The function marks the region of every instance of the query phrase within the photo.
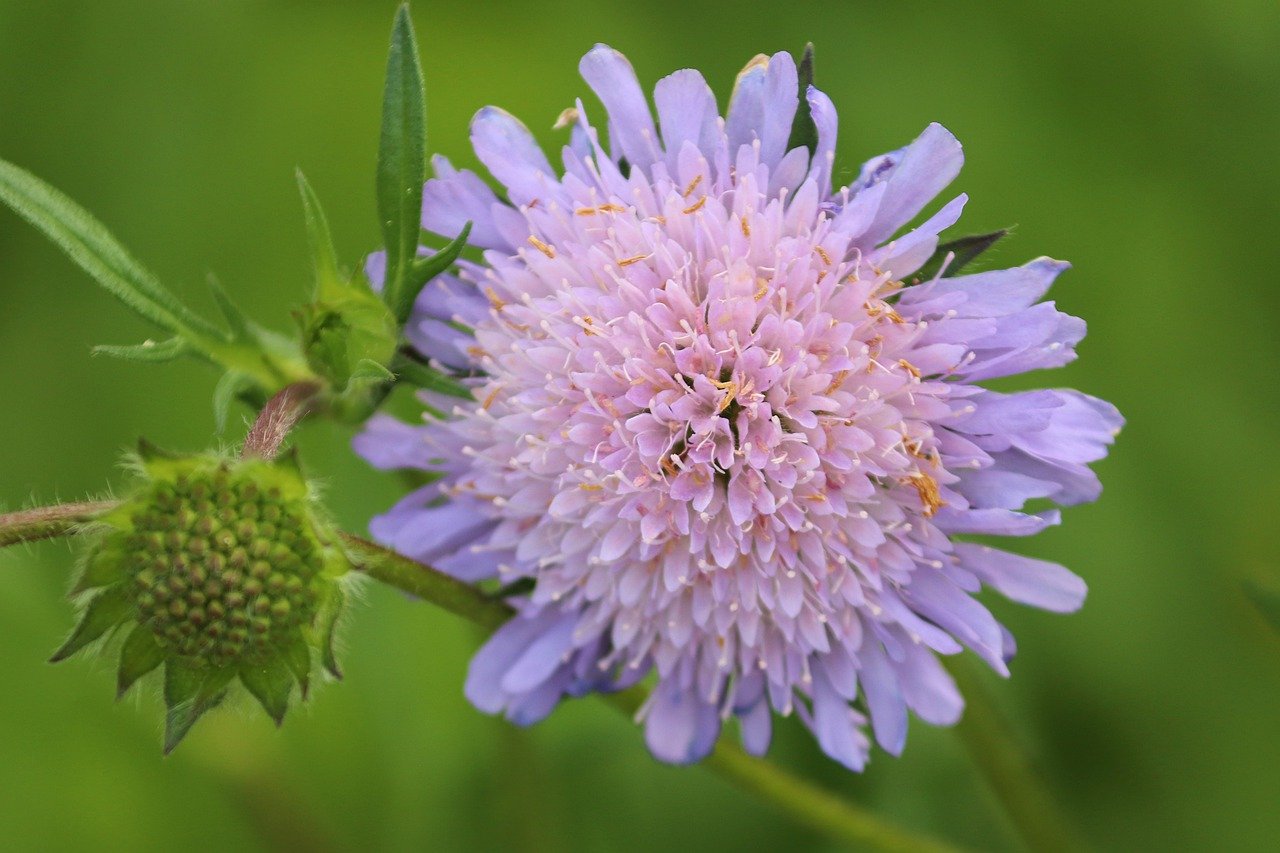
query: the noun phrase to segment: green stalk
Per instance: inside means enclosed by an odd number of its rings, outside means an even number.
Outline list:
[[[904,830],[767,761],[751,756],[724,738],[702,764],[735,787],[771,805],[800,824],[853,846],[884,851],[916,851],[920,853],[945,853],[956,849],[939,841]],[[458,580],[359,537],[344,533],[341,540],[358,569],[372,578],[414,595],[491,631],[501,625],[514,613],[509,606]],[[113,508],[114,502],[88,502],[54,506],[0,515],[0,547],[78,533],[90,521]],[[604,701],[628,716],[635,716],[645,700],[645,690],[635,687],[625,691],[602,696]]]
[[[971,660],[966,657],[952,657],[945,661],[967,703],[965,713],[955,728],[971,759],[980,771],[1022,840],[1030,850],[1063,853],[1088,849],[1058,808],[1045,780],[1022,748],[1000,712],[994,705]]]

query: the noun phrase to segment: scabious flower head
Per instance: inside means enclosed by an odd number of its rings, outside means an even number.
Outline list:
[[[906,148],[871,160],[848,186],[832,187],[837,115],[828,97],[813,87],[800,91],[795,63],[787,53],[757,58],[739,75],[725,119],[699,73],[678,70],[654,89],[657,123],[630,66],[619,53],[601,45],[584,57],[580,69],[607,111],[608,148],[581,102],[561,118],[572,128],[560,173],[517,119],[492,106],[479,111],[470,129],[476,154],[508,194],[504,202],[476,175],[438,158],[424,194],[423,227],[450,236],[469,220],[484,257],[432,282],[421,296],[408,335],[422,353],[473,385],[474,402],[427,398],[440,417],[416,428],[380,416],[357,441],[358,450],[380,468],[417,467],[443,474],[372,523],[375,535],[398,550],[469,580],[530,578],[533,591],[511,599],[518,612],[474,657],[465,690],[476,706],[526,725],[543,717],[566,695],[621,688],[656,672],[656,686],[642,714],[650,750],[666,762],[693,762],[709,753],[726,718],[738,716],[745,747],[756,754],[768,748],[772,713],[799,715],[832,758],[860,770],[868,754],[867,722],[886,751],[903,749],[909,708],[928,723],[950,724],[961,714],[962,699],[937,657],[968,647],[1003,674],[1014,640],[973,596],[984,583],[1019,602],[1055,611],[1075,610],[1085,595],[1085,583],[1062,567],[961,540],[963,534],[1027,535],[1059,521],[1057,511],[1020,512],[1030,498],[1072,504],[1095,499],[1100,486],[1086,464],[1102,457],[1122,422],[1113,406],[1071,390],[997,394],[978,382],[1069,362],[1085,324],[1039,300],[1066,264],[1044,258],[1010,269],[956,277],[913,278],[962,211],[962,194],[911,231],[898,233],[957,175],[963,158],[955,137],[935,123]],[[816,145],[788,145],[801,106],[816,127]]]
[[[338,674],[332,651],[332,631],[344,598],[336,578],[348,569],[345,559],[313,505],[309,487],[291,457],[275,462],[254,458],[232,460],[213,454],[175,456],[144,443],[134,464],[140,480],[127,499],[94,521],[100,535],[89,554],[74,593],[84,598],[84,613],[78,626],[53,659],[62,660],[101,637],[128,627],[120,652],[118,691],[122,696],[140,678],[163,664],[167,713],[165,749],[171,750],[201,715],[220,702],[237,678],[278,723],[283,719],[295,683],[306,696],[314,649],[335,678]]]

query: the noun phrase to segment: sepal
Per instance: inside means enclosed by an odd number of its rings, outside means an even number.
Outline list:
[[[940,275],[945,278],[954,277],[968,265],[1009,233],[1009,229],[1000,229],[993,232],[977,235],[970,235],[939,245],[932,256],[911,278],[921,281],[928,281]]]

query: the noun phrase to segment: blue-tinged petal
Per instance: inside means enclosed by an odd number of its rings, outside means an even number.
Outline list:
[[[480,512],[478,508],[463,500],[453,500],[438,506],[426,505],[437,498],[438,490],[433,484],[413,492],[387,512],[374,518],[370,523],[370,533],[380,542],[408,557],[426,563],[474,542],[494,527],[497,523]]]
[[[504,691],[514,694],[530,692],[552,676],[554,672],[566,662],[567,654],[572,647],[577,620],[575,615],[569,614],[562,617],[543,632],[508,669],[502,678],[501,686]]]
[[[1000,626],[988,610],[939,572],[919,571],[913,574],[911,582],[902,589],[903,598],[916,612],[948,631],[977,654],[1001,675],[1008,676],[1008,671],[1002,655],[1003,641]]]
[[[558,181],[544,153],[526,126],[507,111],[489,105],[478,112],[471,121],[471,141],[478,158],[498,181],[508,188],[512,201],[517,204],[526,204],[535,199],[559,192]]]
[[[1081,607],[1087,592],[1087,586],[1082,579],[1062,566],[1054,563],[1022,556],[976,544],[958,543],[954,549],[963,567],[1009,599],[1024,604],[1055,612],[1073,612]]]
[[[715,707],[701,699],[691,687],[682,687],[675,678],[668,678],[661,681],[655,690],[645,711],[645,738],[651,753],[660,760],[675,764],[687,764],[701,760],[709,753],[720,731],[720,719]]]
[[[771,710],[767,701],[762,698],[747,710],[738,712],[740,732],[743,749],[751,755],[762,756],[767,752],[771,739],[772,730],[771,723]]]
[[[824,198],[830,193],[838,125],[838,117],[834,105],[826,94],[810,85],[806,94],[811,116],[817,130],[817,139],[816,150],[812,153],[810,177],[814,178]]]
[[[887,171],[885,194],[873,222],[861,238],[862,242],[869,245],[879,244],[890,237],[917,214],[957,176],[963,163],[963,155],[961,145],[950,132],[934,122],[902,152],[900,160]]]
[[[861,715],[852,709],[847,700],[838,694],[827,679],[825,672],[815,670],[813,682],[813,708],[810,726],[824,753],[851,770],[859,773],[865,767],[870,745],[860,727],[864,720]]]
[[[366,422],[362,431],[353,438],[352,443],[354,451],[375,468],[382,470],[413,469],[429,469],[433,454],[430,447],[424,440],[423,427],[407,424],[385,413],[377,413]]]
[[[511,252],[514,246],[495,223],[495,211],[502,206],[492,189],[474,172],[454,169],[445,158],[438,156],[432,159],[437,175],[425,183],[423,196],[422,228],[451,239],[457,236],[467,222],[473,223],[468,242],[481,247]]]
[[[753,59],[738,76],[730,102],[726,123],[726,132],[731,156],[735,154],[740,146],[760,140],[759,162],[773,169],[785,153],[798,103],[798,78],[794,59],[783,51],[769,57],[761,55]]]
[[[938,245],[940,233],[953,225],[959,218],[968,198],[966,194],[961,194],[943,207],[928,220],[907,234],[868,255],[870,263],[893,278],[902,279],[919,269],[934,253]]]
[[[700,73],[691,69],[683,69],[660,80],[655,87],[654,98],[669,174],[676,175],[680,150],[685,142],[689,142],[706,155],[714,152],[719,132],[717,108],[714,94]]]
[[[1012,536],[1022,536],[1033,535],[1060,523],[1060,513],[1054,509],[1037,514],[1026,514],[1002,508],[967,509],[959,510],[944,506],[933,518],[933,523],[948,534],[978,534]]]
[[[907,733],[907,710],[899,682],[899,676],[880,643],[873,640],[864,645],[859,651],[861,665],[860,678],[863,694],[870,716],[877,742],[890,754],[899,755],[904,747]]]
[[[919,644],[905,645],[904,659],[897,665],[903,697],[909,707],[924,721],[932,725],[948,726],[957,722],[964,708],[964,702],[954,681],[933,652]]]
[[[1059,274],[1071,266],[1065,262],[1042,257],[1018,267],[949,278],[940,278],[930,283],[905,289],[900,300],[901,305],[921,314],[930,314],[932,304],[945,304],[945,310],[955,310],[954,317],[977,318],[1006,316],[1028,308],[1042,298]]]
[[[584,56],[579,67],[581,75],[603,103],[608,114],[613,158],[617,160],[621,154],[633,165],[645,168],[660,158],[656,131],[649,107],[631,64],[621,53],[605,45],[598,45]]]
[[[473,657],[469,666],[463,694],[480,710],[493,714],[500,713],[506,708],[510,695],[500,686],[507,671],[544,632],[558,622],[559,612],[540,611],[527,614],[517,614],[496,630]]]

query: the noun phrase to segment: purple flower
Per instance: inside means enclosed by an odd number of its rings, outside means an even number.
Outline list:
[[[963,700],[937,657],[970,648],[1003,675],[1014,640],[973,596],[984,583],[1016,601],[1063,613],[1082,605],[1085,583],[1063,567],[959,540],[962,534],[1030,535],[1060,520],[1057,511],[1021,512],[1029,498],[1067,505],[1095,499],[1101,487],[1087,464],[1103,457],[1123,421],[1112,405],[1071,390],[997,394],[977,382],[1071,362],[1085,323],[1038,301],[1067,264],[1044,258],[1010,269],[949,278],[912,279],[959,216],[966,197],[955,197],[918,227],[894,237],[960,172],[962,147],[936,123],[905,148],[870,161],[850,186],[831,188],[837,117],[829,98],[812,86],[804,93],[818,134],[815,150],[787,147],[799,100],[796,66],[787,53],[755,58],[739,76],[725,119],[699,73],[679,70],[655,86],[656,121],[627,59],[602,45],[583,58],[581,72],[607,110],[608,151],[580,102],[562,117],[572,128],[559,174],[521,123],[496,107],[480,110],[470,128],[477,156],[508,193],[504,202],[478,176],[438,158],[424,194],[423,227],[450,237],[468,220],[485,259],[434,280],[419,298],[409,340],[437,364],[471,376],[475,402],[425,396],[443,417],[416,428],[379,416],[355,444],[374,465],[441,471],[442,477],[373,521],[373,533],[388,546],[468,580],[533,578],[533,592],[511,599],[519,614],[490,638],[471,663],[465,693],[480,708],[526,725],[542,718],[566,695],[622,688],[656,671],[656,687],[641,714],[651,752],[665,762],[695,762],[710,751],[726,718],[737,715],[747,750],[762,754],[769,744],[772,713],[798,714],[830,757],[856,770],[868,759],[867,717],[880,746],[896,755],[904,746],[908,708],[933,725],[956,722]]]

